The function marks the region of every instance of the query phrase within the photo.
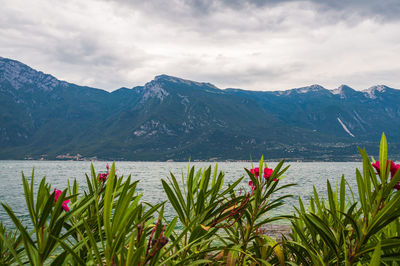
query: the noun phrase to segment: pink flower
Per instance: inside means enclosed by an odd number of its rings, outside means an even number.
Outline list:
[[[259,175],[259,168],[257,167],[255,168],[250,170],[250,173],[254,175],[256,177],[260,176]]]
[[[391,178],[392,180],[395,175],[396,175],[397,171],[399,171],[400,167],[400,164],[395,164],[395,163],[391,161],[391,165],[390,170],[391,174]],[[400,190],[400,181],[398,182],[394,185],[394,187],[396,190]]]
[[[380,173],[380,163],[381,162],[377,161],[371,165],[376,169],[376,170],[379,175]]]
[[[386,165],[388,168],[389,164],[390,161],[390,167],[391,177],[393,177],[396,173],[400,166],[400,165],[395,164],[393,161],[389,160],[388,159]],[[381,162],[377,161],[371,165],[376,169],[376,170],[379,175],[380,173],[380,163]]]
[[[399,164],[395,164],[392,160],[390,163],[391,163],[390,170],[392,179],[394,177],[397,172],[400,168],[400,165]]]
[[[60,190],[54,189],[55,196],[54,201],[55,203],[57,201],[59,197],[62,193],[62,191]]]
[[[55,196],[54,198],[54,202],[57,202],[58,199],[62,193],[62,191],[60,190],[54,189]],[[64,211],[68,212],[70,210],[68,206],[66,205],[71,201],[69,200],[65,200],[62,204],[62,209],[63,207]]]
[[[393,178],[397,172],[400,168],[400,165],[398,164],[396,164],[392,161],[390,161],[390,167],[391,179],[393,179]],[[371,165],[376,169],[376,170],[379,175],[380,173],[380,163],[381,162],[377,161]],[[400,190],[400,182],[399,182],[394,185],[394,187],[395,189]],[[387,167],[389,164],[389,160],[387,160]]]
[[[252,191],[256,189],[256,185],[253,185],[255,184],[251,181],[248,182],[250,183],[248,183],[252,190]]]
[[[105,182],[107,180],[109,173],[109,165],[107,162],[106,166],[107,172],[105,173],[99,173],[99,178],[98,176],[99,181],[101,181]]]
[[[266,179],[270,178],[273,172],[273,169],[265,167],[264,170],[264,178]]]
[[[105,182],[107,180],[109,173],[108,172],[106,173],[99,173],[99,181],[101,181]]]

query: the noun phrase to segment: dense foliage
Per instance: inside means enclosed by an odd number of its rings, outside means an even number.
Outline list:
[[[400,259],[400,195],[397,191],[400,187],[400,166],[387,159],[386,137],[382,136],[379,161],[370,160],[364,150],[360,150],[363,161],[363,170],[356,170],[358,190],[358,197],[353,192],[343,176],[335,191],[327,181],[327,200],[318,194],[315,189],[306,206],[301,198],[293,216],[272,216],[270,211],[285,204],[284,199],[291,196],[284,193],[285,189],[293,184],[279,185],[287,168],[282,160],[274,169],[268,168],[261,157],[258,167],[246,168],[248,187],[242,188],[244,176],[231,184],[224,185],[224,173],[210,167],[196,171],[194,167],[188,168],[187,174],[179,180],[171,173],[169,177],[161,181],[168,200],[154,205],[144,202],[136,189],[138,181],[132,181],[131,176],[126,178],[115,175],[115,164],[106,172],[96,173],[94,167],[86,178],[88,189],[81,191],[77,182],[68,183],[68,188],[62,191],[54,188],[43,178],[36,190],[34,184],[34,173],[30,178],[22,177],[27,209],[30,217],[30,226],[24,225],[7,204],[1,204],[15,225],[15,229],[9,230],[0,223],[0,264],[63,265],[183,265],[191,264],[212,265],[353,265],[358,264],[383,265],[395,265]],[[277,240],[268,236],[265,226],[283,219],[289,219],[292,225],[290,234]],[[175,213],[174,219],[166,219],[164,210],[167,203]]]

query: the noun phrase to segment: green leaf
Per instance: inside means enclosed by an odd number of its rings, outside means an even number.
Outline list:
[[[173,219],[168,225],[166,229],[164,234],[166,238],[167,237],[168,238],[172,233],[175,229],[175,227],[177,222],[177,218],[176,215]]]
[[[55,195],[54,191],[47,200],[47,201],[42,213],[38,224],[38,228],[42,227],[47,220],[52,210],[54,202]]]
[[[313,186],[313,190],[315,203],[317,207],[317,208],[320,212],[322,209],[322,208],[321,204],[319,200],[319,196],[314,185]]]
[[[78,254],[77,254],[66,244],[62,241],[56,237],[54,236],[50,236],[53,238],[58,241],[64,250],[68,251],[69,254],[73,256],[76,262],[80,265],[86,265],[84,261],[80,258]]]
[[[376,247],[373,253],[371,260],[369,264],[371,266],[378,266],[380,265],[381,253],[381,243],[379,242],[376,246]]]
[[[361,206],[365,215],[367,215],[369,210],[368,205],[366,201],[365,188],[365,186],[362,175],[358,169],[356,169],[356,177],[359,197],[360,203],[361,201]]]
[[[106,237],[107,242],[109,245],[111,244],[113,239],[112,230],[111,217],[113,206],[114,186],[113,187],[115,180],[115,163],[113,163],[111,169],[106,186],[106,188],[104,198],[104,214],[103,218],[104,222],[104,226]]]
[[[32,171],[31,181],[31,185],[29,187],[29,184],[23,173],[22,174],[22,181],[24,190],[24,194],[26,202],[26,206],[27,206],[30,217],[34,227],[35,226],[37,225],[37,217],[35,213],[33,196],[33,192],[34,174],[34,168]]]
[[[182,208],[177,199],[175,195],[170,187],[166,182],[166,181],[162,179],[161,181],[165,192],[166,192],[168,198],[174,209],[177,213],[182,223],[187,226],[185,216],[182,210]]]
[[[216,180],[218,168],[218,164],[216,164],[214,170],[212,182],[211,186],[214,187]]]
[[[396,238],[390,238],[388,239],[381,239],[380,242],[380,247],[382,251],[384,253],[383,251],[390,251],[395,248],[398,248],[400,245],[400,239]],[[366,245],[364,245],[357,255],[360,256],[373,252],[376,248],[376,242],[371,242],[370,244]],[[382,258],[386,256],[386,254],[381,254],[383,255]]]
[[[313,225],[313,227],[324,240],[325,244],[328,246],[337,254],[337,244],[336,239],[333,233],[329,227],[329,226],[325,224],[323,220],[317,216],[313,214],[307,215],[309,214],[305,215],[306,220]]]
[[[12,244],[8,241],[7,236],[6,238],[0,230],[0,237],[2,241],[6,244],[8,250],[10,251],[14,258],[16,262],[20,265],[22,265],[21,261],[19,259],[17,252],[14,248]],[[0,255],[2,255],[1,253]]]
[[[373,217],[368,227],[368,232],[367,237],[369,237],[380,231],[380,230],[395,219],[399,217],[400,215],[400,194],[396,194],[394,198],[388,202],[386,206],[385,206],[379,211],[377,215]]]
[[[180,204],[183,211],[186,214],[187,218],[190,214],[188,209],[186,209],[186,205],[179,185],[175,177],[171,172],[170,174],[171,178],[170,183],[175,193],[176,197]],[[182,188],[185,189],[184,183],[182,183]],[[187,198],[189,192],[186,192]],[[172,183],[171,181],[172,179]]]
[[[382,133],[382,137],[381,138],[379,155],[380,167],[380,174],[382,181],[382,183],[386,184],[387,180],[387,164],[386,166],[387,158],[387,142],[386,137],[384,133]]]
[[[3,203],[1,203],[1,204],[6,211],[9,216],[12,220],[17,228],[20,232],[21,233],[25,248],[26,253],[32,265],[36,262],[35,258],[37,255],[38,250],[37,249],[34,243],[26,229],[21,223],[9,206]]]
[[[333,192],[329,181],[327,178],[327,183],[328,197],[330,209],[332,212],[333,217],[336,221],[337,218],[336,211],[336,203],[334,199]]]
[[[29,234],[26,229],[15,215],[14,213],[9,206],[3,203],[1,203],[1,204],[6,211],[9,216],[12,220],[22,235],[23,237],[24,243],[26,240],[26,242],[35,247],[35,245]]]
[[[345,197],[346,193],[345,184],[345,180],[344,175],[342,175],[340,185],[340,212],[344,212],[345,204]]]
[[[200,185],[200,190],[203,191],[204,194],[207,190],[211,176],[211,166],[209,166],[203,173],[203,174]]]

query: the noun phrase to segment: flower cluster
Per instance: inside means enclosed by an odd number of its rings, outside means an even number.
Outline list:
[[[68,212],[70,210],[68,206],[66,205],[71,201],[69,200],[65,200],[62,204],[62,209],[63,207],[64,211]],[[60,190],[54,189],[55,196],[54,201],[54,202],[58,202],[57,201],[59,197],[62,193],[62,191]]]
[[[109,173],[107,172],[105,173],[99,173],[99,181],[101,181],[105,182],[107,180]]]
[[[397,164],[390,160],[387,160],[386,165],[388,167],[390,162],[390,167],[391,179],[393,179],[393,178],[397,172],[400,168],[400,164]],[[381,162],[377,161],[371,165],[376,169],[378,175],[379,173],[380,175],[380,163]],[[400,182],[399,182],[394,185],[394,187],[395,189],[400,190]]]
[[[272,168],[265,167],[264,169],[264,173],[263,177],[267,180],[272,176],[273,170]],[[254,175],[254,177],[258,178],[260,174],[260,171],[258,167],[255,168],[250,170],[250,173]],[[251,181],[249,181],[249,186],[250,186],[252,190],[254,190],[256,189],[256,185]],[[273,181],[277,181],[277,178],[274,178]]]
[[[106,164],[107,172],[105,173],[99,173],[99,178],[98,176],[99,181],[105,182],[107,179],[109,175],[109,166],[110,165]]]

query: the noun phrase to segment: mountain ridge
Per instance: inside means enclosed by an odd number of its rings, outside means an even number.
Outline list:
[[[215,89],[224,91],[227,90],[241,90],[255,92],[262,92],[283,93],[294,92],[294,91],[302,93],[310,91],[330,91],[333,95],[335,91],[342,87],[346,87],[345,88],[355,92],[361,92],[366,94],[375,93],[376,91],[381,92],[387,90],[393,90],[400,91],[399,89],[392,88],[383,84],[377,84],[365,89],[360,90],[356,90],[347,85],[343,84],[337,88],[333,89],[328,89],[318,84],[314,84],[307,86],[302,87],[283,90],[268,91],[258,90],[252,90],[237,88],[219,88],[213,84],[209,82],[204,82],[194,81],[178,77],[165,74],[159,74],[154,76],[154,78],[143,86],[139,85],[131,88],[123,87],[110,91],[89,86],[80,86],[104,91],[110,93],[112,93],[121,89],[133,89],[143,87],[147,84],[155,81],[166,80],[171,81],[176,83],[181,82],[189,84],[206,85]],[[67,83],[68,84],[76,85],[76,84],[62,80],[58,79],[53,75],[36,70],[25,64],[19,61],[13,59],[7,58],[0,56],[0,70],[4,64],[5,66],[5,62],[11,62],[13,66],[21,66],[30,70],[36,73],[49,78],[63,84]]]
[[[220,89],[210,83],[193,81],[162,74],[142,86],[118,89],[111,92],[58,80],[52,76],[35,70],[17,61],[0,57],[0,115],[0,159],[16,159],[45,157],[51,160],[62,154],[81,154],[85,157],[95,157],[103,159],[142,160],[186,160],[190,158],[204,160],[211,158],[226,159],[248,159],[263,154],[268,158],[278,158],[332,160],[355,158],[356,145],[370,146],[379,139],[382,128],[395,145],[400,142],[400,135],[396,131],[395,123],[400,123],[400,91],[383,85],[373,86],[363,91],[357,91],[344,84],[331,91],[317,84],[284,91],[253,91],[237,89]],[[15,70],[7,69],[6,62],[11,62],[9,67]],[[386,116],[390,121],[381,120]]]

